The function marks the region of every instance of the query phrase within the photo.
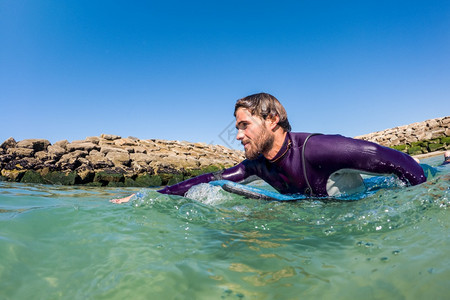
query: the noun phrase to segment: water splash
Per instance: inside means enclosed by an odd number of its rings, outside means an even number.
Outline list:
[[[191,187],[185,195],[186,198],[193,199],[205,204],[210,205],[217,205],[232,200],[232,196],[228,193],[223,190],[220,186],[213,186],[209,184],[205,183],[206,184],[201,184]]]

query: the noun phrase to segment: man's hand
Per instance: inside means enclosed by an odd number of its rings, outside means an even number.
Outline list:
[[[125,203],[130,201],[130,199],[136,194],[133,194],[129,196],[124,198],[117,199],[113,199],[109,200],[109,202],[117,204],[120,204]]]

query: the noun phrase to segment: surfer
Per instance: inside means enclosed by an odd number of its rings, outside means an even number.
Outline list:
[[[244,146],[246,160],[233,167],[213,173],[204,174],[164,188],[158,191],[165,194],[184,195],[192,186],[216,180],[227,180],[238,182],[253,176],[261,178],[282,194],[302,194],[321,197],[345,195],[362,192],[365,188],[360,173],[383,175],[388,174],[394,174],[405,183],[411,185],[417,185],[427,180],[421,167],[413,158],[406,154],[371,142],[344,137],[340,135],[330,135],[292,132],[285,109],[275,97],[266,93],[258,93],[238,100],[235,105],[234,115],[236,119],[237,138]],[[121,203],[130,201],[131,196],[121,199],[114,199],[110,202]]]

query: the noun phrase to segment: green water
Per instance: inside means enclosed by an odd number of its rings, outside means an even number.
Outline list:
[[[449,210],[450,166],[426,183],[419,186],[381,190],[361,201],[341,203],[303,202],[286,203],[258,201],[230,195],[218,188],[201,187],[190,195],[198,200],[163,195],[149,189],[144,197],[124,205],[111,204],[107,200],[135,192],[131,189],[108,189],[0,183],[0,299],[304,299],[447,299],[450,291],[449,234],[450,215]]]

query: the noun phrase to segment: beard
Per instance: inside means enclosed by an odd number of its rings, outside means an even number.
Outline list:
[[[255,139],[249,141],[250,147],[246,148],[245,149],[245,155],[247,159],[252,160],[256,159],[259,155],[269,151],[272,147],[274,142],[274,136],[270,134],[269,130],[264,126],[262,126],[260,131],[257,135]]]

